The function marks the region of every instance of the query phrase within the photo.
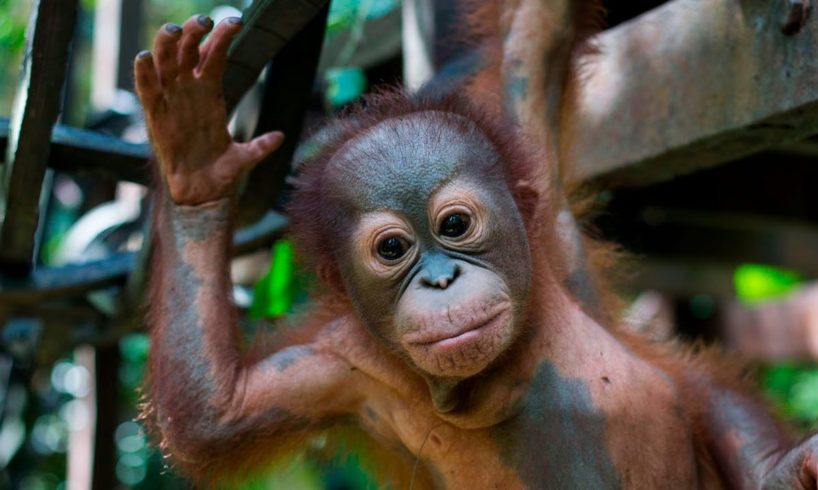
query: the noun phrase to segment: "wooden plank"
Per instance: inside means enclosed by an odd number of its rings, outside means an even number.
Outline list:
[[[7,272],[26,273],[32,265],[35,245],[35,233],[38,225],[41,188],[46,169],[52,128],[61,111],[61,94],[65,78],[69,51],[77,14],[78,0],[40,0],[36,6],[28,28],[25,60],[12,116],[0,191],[0,213],[4,218],[0,234],[0,263]]]
[[[402,48],[404,65],[403,76],[403,84],[406,89],[412,92],[416,91],[432,78],[434,70],[434,50],[435,42],[434,5],[432,0],[403,0],[402,5],[402,35],[403,39]]]
[[[93,367],[91,371],[94,380],[92,386],[93,410],[96,416],[94,417],[92,453],[88,459],[91,465],[92,475],[90,489],[98,490],[116,488],[119,482],[115,470],[117,466],[117,452],[115,432],[121,421],[119,408],[120,392],[119,376],[112,376],[111,373],[119,373],[122,362],[120,351],[120,345],[116,343],[95,346],[93,353]]]
[[[814,56],[818,38],[818,21],[813,17],[800,33],[787,37],[780,31],[788,2],[761,0],[675,0],[598,36],[599,55],[589,61],[577,113],[575,138],[564,151],[567,166],[574,168],[573,175],[580,180],[594,179],[606,185],[644,185],[738,158],[760,150],[818,133],[818,57]]]
[[[133,76],[133,60],[136,55],[143,47],[145,24],[144,20],[146,11],[145,7],[147,2],[143,0],[126,0],[121,3],[119,23],[121,27],[118,46],[117,68],[117,88],[134,91]]]
[[[256,80],[265,65],[302,31],[304,27],[329,3],[325,0],[261,0],[253,3],[244,13],[245,27],[231,46],[224,82],[228,107],[232,108]],[[94,132],[65,126],[55,126],[53,144],[49,167],[68,172],[89,172],[114,176],[119,179],[144,184],[150,182],[150,172],[145,163],[150,154],[150,146],[132,144]],[[304,43],[296,41],[296,46],[282,53],[277,85],[273,89],[279,91],[275,113],[270,115],[268,124],[286,131],[293,146],[300,132],[305,102],[314,77],[313,57],[314,47],[308,53]],[[0,119],[0,150],[4,150],[8,142],[9,124],[8,119]],[[276,152],[290,159],[292,152],[285,149]],[[311,34],[309,46],[314,46],[315,36]],[[295,90],[306,95],[293,96]]]
[[[257,80],[261,71],[272,58],[299,33],[316,14],[328,4],[328,0],[256,0],[242,13],[245,26],[235,39],[229,51],[224,81],[225,97],[229,112],[233,109],[244,94]]]
[[[314,17],[329,4],[326,0],[260,0],[253,3],[244,13],[245,27],[231,46],[224,82],[228,107],[233,108],[247,90],[257,79],[264,66],[289,43],[295,39],[294,46],[285,50],[281,55],[276,84],[270,89],[278,91],[273,102],[278,104],[273,112],[266,116],[271,129],[284,129],[287,133],[289,145],[295,145],[301,129],[304,111],[314,75],[313,56],[317,59],[323,30],[318,35],[318,50],[314,49],[316,34],[300,36],[310,41],[306,44],[295,38]],[[52,153],[48,166],[67,172],[92,172],[142,184],[150,183],[150,172],[145,163],[150,154],[150,145],[135,145],[94,132],[65,126],[55,126]],[[6,148],[9,130],[9,120],[0,119],[0,151]],[[295,146],[277,151],[276,161],[289,161]]]
[[[627,280],[616,284],[624,290],[633,293],[648,290],[655,290],[663,293],[686,297],[702,294],[711,295],[726,298],[732,298],[735,294],[735,289],[733,283],[733,276],[735,268],[723,262],[681,258],[669,259],[664,259],[652,257],[643,257],[633,265],[627,276]]]
[[[691,260],[718,262],[729,268],[745,263],[758,263],[794,269],[810,278],[818,278],[818,227],[805,223],[776,218],[765,218],[756,216],[702,211],[694,211],[654,208],[640,217],[620,217],[607,223],[605,229],[614,230],[614,241],[640,256],[686,261]]]

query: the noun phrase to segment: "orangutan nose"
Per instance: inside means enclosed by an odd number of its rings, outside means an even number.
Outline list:
[[[423,286],[434,288],[445,289],[451,285],[461,274],[461,269],[459,265],[444,254],[433,254],[424,258],[422,272],[421,270],[420,281]]]

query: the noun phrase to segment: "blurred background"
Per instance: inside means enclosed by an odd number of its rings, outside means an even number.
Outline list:
[[[237,75],[236,86],[252,87],[238,105],[232,124],[238,139],[271,129],[285,129],[289,146],[277,158],[298,160],[311,149],[306,145],[295,148],[303,127],[310,131],[365,92],[385,83],[417,88],[433,76],[457,76],[470,61],[469,42],[457,36],[456,5],[442,0],[332,0],[328,7],[270,17],[265,9],[276,2],[233,0],[0,0],[0,159],[3,163],[0,263],[0,488],[40,489],[187,488],[188,484],[166,467],[136,417],[149,342],[141,320],[147,253],[149,211],[146,137],[132,83],[131,60],[138,51],[149,48],[153,32],[166,22],[181,23],[193,13],[207,13],[217,20],[249,10],[244,19],[282,29],[277,48],[263,51],[263,30],[255,31],[230,55],[236,66],[253,66],[264,71]],[[793,107],[769,105],[742,123],[743,133],[721,127],[717,144],[702,136],[707,154],[673,140],[652,159],[621,159],[620,168],[637,168],[626,178],[599,178],[598,211],[588,219],[596,234],[621,244],[630,258],[617,274],[631,327],[653,338],[716,341],[754,361],[751,375],[775,409],[801,432],[814,427],[818,417],[818,288],[811,281],[818,276],[818,199],[807,182],[818,182],[818,146],[808,136],[818,132],[814,118],[792,119]],[[265,162],[245,187],[233,266],[234,298],[248,321],[280,317],[305,301],[304,285],[310,280],[295,268],[281,205],[286,199],[285,175],[274,162]],[[321,440],[243,488],[359,489],[376,487],[354,456],[343,458],[321,454]],[[655,0],[609,0],[606,37],[612,44],[638,30],[642,20],[671,5]],[[672,167],[663,175],[643,178],[646,162],[691,160],[703,163]],[[774,41],[793,51],[814,47],[815,29],[799,40]],[[695,80],[699,68],[692,60],[688,66],[656,67],[657,76],[685,71]],[[796,67],[764,76],[792,79],[815,66]],[[718,89],[729,93],[735,80],[723,74]],[[769,19],[780,12],[748,11],[747,16]],[[682,46],[707,61],[705,46]],[[810,91],[801,105],[817,107],[818,96]],[[787,101],[801,95],[797,87]]]

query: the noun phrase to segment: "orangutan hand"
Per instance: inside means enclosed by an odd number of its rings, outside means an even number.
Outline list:
[[[280,146],[283,140],[283,133],[271,132],[258,137],[247,143],[235,143],[227,130],[227,117],[222,88],[222,80],[229,44],[242,25],[240,18],[230,18],[220,23],[205,42],[200,45],[200,41],[213,27],[213,21],[203,14],[189,18],[182,27],[167,23],[155,35],[153,52],[142,52],[135,58],[135,76],[137,92],[144,108],[148,131],[172,200],[178,204],[195,205],[217,200],[234,194],[240,176]]]
[[[761,486],[763,490],[793,489],[802,490],[815,490],[818,486],[816,482],[818,478],[818,435],[814,435],[785,454],[772,468],[766,475]]]

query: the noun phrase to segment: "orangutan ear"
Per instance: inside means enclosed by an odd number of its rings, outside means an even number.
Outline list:
[[[334,296],[339,297],[348,297],[339,269],[333,261],[327,258],[320,262],[317,267],[317,274],[320,281],[327,286]]]
[[[533,222],[536,218],[539,209],[543,204],[542,192],[534,185],[530,181],[517,181],[512,190],[513,196],[523,219],[527,225]]]

